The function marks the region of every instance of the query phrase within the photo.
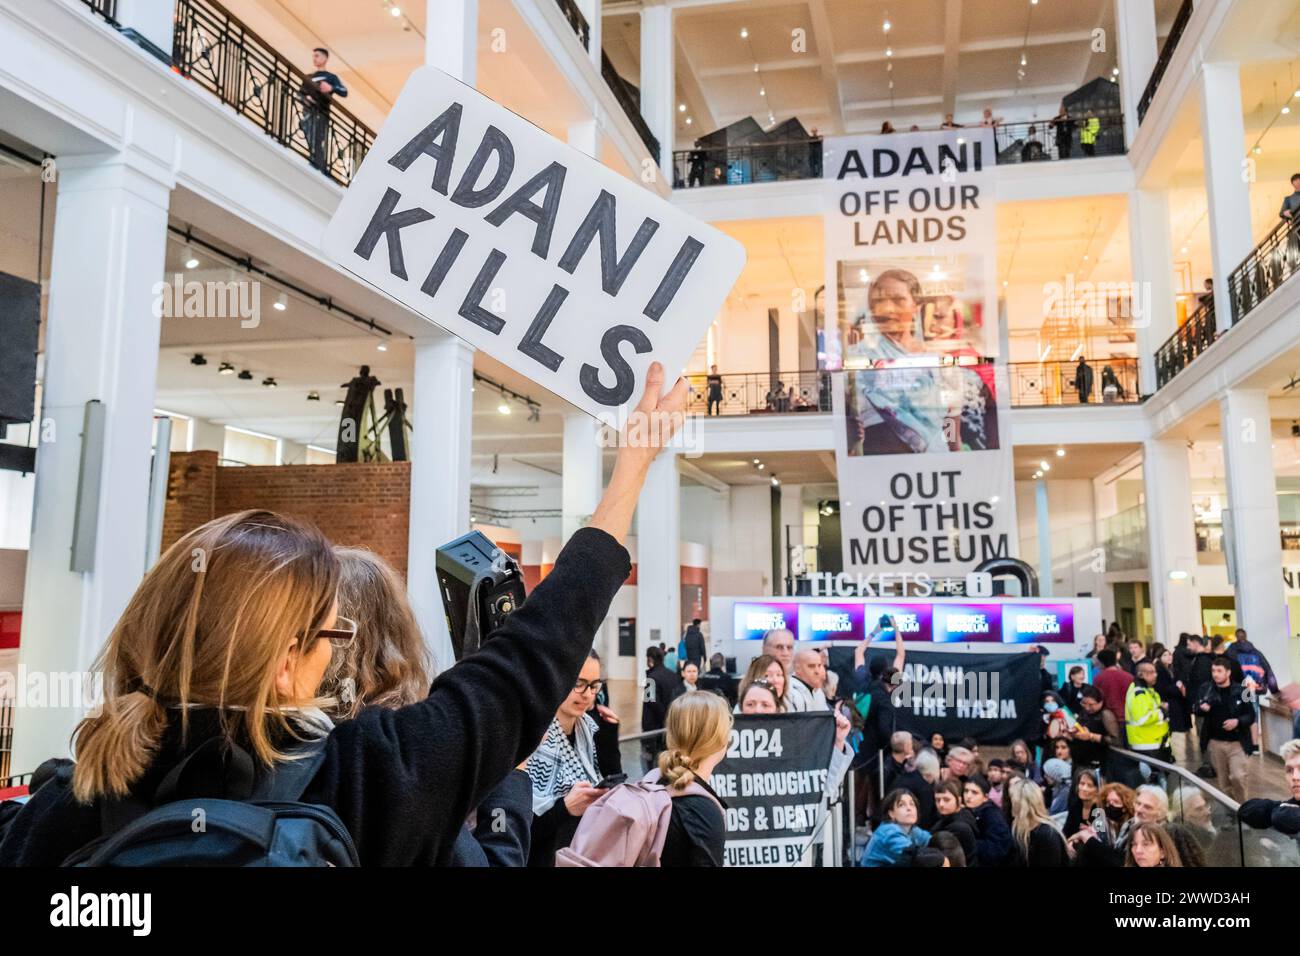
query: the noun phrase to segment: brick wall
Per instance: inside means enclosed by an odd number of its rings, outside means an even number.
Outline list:
[[[192,528],[213,517],[251,508],[265,508],[312,522],[335,544],[368,548],[385,558],[399,573],[406,575],[409,510],[409,462],[249,467],[217,467],[215,452],[173,453],[166,514],[164,518],[164,548]]]

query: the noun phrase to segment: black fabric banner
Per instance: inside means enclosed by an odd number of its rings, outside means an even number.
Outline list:
[[[711,775],[711,786],[726,803],[727,836],[725,866],[794,866],[814,835],[825,788],[835,729],[834,717],[830,712],[736,716],[727,755]]]
[[[908,650],[900,683],[889,688],[894,706],[893,722],[896,729],[907,730],[924,739],[939,731],[950,745],[968,736],[981,743],[1003,745],[1020,738],[1031,740],[1038,736],[1041,726],[1041,659],[1037,653],[992,654],[916,651]],[[845,646],[830,647],[830,668],[839,674],[841,692],[860,686],[854,676],[853,648]],[[892,664],[895,651],[890,647],[868,649],[868,659],[882,657]]]

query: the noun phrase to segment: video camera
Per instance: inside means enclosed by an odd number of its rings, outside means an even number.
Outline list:
[[[478,649],[481,644],[525,599],[524,583],[518,564],[480,532],[473,531],[438,548],[436,552],[436,573],[447,619],[448,628],[456,661]]]

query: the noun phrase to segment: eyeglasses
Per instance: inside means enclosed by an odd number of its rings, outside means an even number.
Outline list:
[[[317,631],[315,637],[328,639],[337,646],[344,646],[354,640],[359,626],[356,621],[343,616],[336,616],[336,626],[332,628],[322,628]]]
[[[602,680],[589,681],[578,679],[574,685],[573,692],[578,695],[584,694],[589,690],[595,695],[599,695],[604,685]]]

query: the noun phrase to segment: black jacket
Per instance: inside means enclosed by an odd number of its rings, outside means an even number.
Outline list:
[[[510,773],[493,792],[488,795],[477,811],[474,829],[463,826],[453,846],[450,865],[457,867],[520,867],[525,865],[529,854],[531,825],[533,821],[531,781],[527,773],[516,769]]]
[[[1069,867],[1070,862],[1064,838],[1056,828],[1048,823],[1042,823],[1029,833],[1027,854],[1017,842],[1016,846],[1022,863],[1030,868],[1045,867]]]
[[[694,662],[702,669],[707,654],[707,650],[704,637],[699,628],[692,624],[686,630],[684,635],[685,653],[685,660]]]
[[[674,699],[684,691],[684,685],[681,679],[661,664],[647,672],[647,681],[644,692],[641,721],[642,731],[660,730],[664,728],[667,709]]]
[[[1161,664],[1157,663],[1157,677],[1155,689],[1164,703],[1168,705],[1166,713],[1171,732],[1186,732],[1190,726],[1186,700],[1179,688],[1173,674]]]
[[[719,694],[727,699],[730,705],[734,708],[737,704],[738,684],[737,679],[728,674],[725,670],[710,670],[700,675],[697,682],[700,690],[710,691]]]
[[[325,745],[325,759],[303,796],[303,801],[332,807],[351,834],[363,865],[447,865],[453,858],[453,847],[467,816],[536,747],[560,703],[568,695],[612,599],[631,570],[628,552],[603,530],[584,528],[575,533],[558,557],[554,569],[482,647],[436,679],[424,701],[395,710],[371,708],[332,730]],[[11,825],[0,847],[0,865],[56,865],[101,834],[99,807],[76,804],[68,783],[57,777],[39,789]],[[187,744],[169,733],[151,767],[133,787],[133,794],[147,800],[168,770],[205,740],[195,719]],[[217,778],[181,796],[227,796]]]
[[[902,771],[894,776],[890,789],[906,789],[914,796],[918,810],[917,824],[921,829],[930,830],[938,816],[935,805],[933,784],[928,783],[916,769]]]
[[[661,867],[722,867],[726,830],[724,813],[714,801],[703,795],[688,795],[673,798],[669,828],[661,856]],[[713,793],[708,783],[697,779],[700,786]]]
[[[1241,684],[1231,683],[1224,689],[1211,682],[1201,690],[1197,703],[1197,713],[1205,717],[1204,734],[1207,740],[1239,742],[1248,753],[1252,750],[1250,728],[1255,719],[1254,706],[1245,699]],[[1233,730],[1226,730],[1223,725],[1228,719],[1235,719],[1239,722]],[[1208,712],[1202,711],[1199,706],[1207,703],[1211,706]]]
[[[966,858],[967,866],[976,866],[978,823],[973,813],[965,807],[960,807],[955,814],[936,817],[931,833],[948,832],[955,836],[961,845]]]
[[[976,861],[979,866],[992,867],[1003,866],[1013,861],[1015,853],[1014,839],[1002,809],[989,800],[972,811],[978,825],[976,837]]]
[[[348,90],[339,77],[330,71],[326,70],[317,70],[306,77],[302,87],[302,91],[312,105],[323,110],[328,110],[330,103],[334,97],[347,98]],[[332,92],[328,94],[321,92],[317,84],[322,81],[329,83],[332,88]]]

